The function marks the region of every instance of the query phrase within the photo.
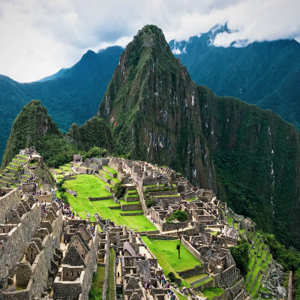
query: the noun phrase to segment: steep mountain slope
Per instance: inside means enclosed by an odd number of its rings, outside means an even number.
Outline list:
[[[121,47],[111,47],[96,54],[92,51],[88,51],[77,64],[61,73],[52,80],[23,84],[16,82],[5,76],[0,76],[0,99],[2,115],[0,121],[0,155],[2,156],[10,131],[13,122],[16,117],[23,106],[33,99],[40,99],[42,103],[48,110],[53,119],[61,130],[66,132],[73,122],[75,122],[81,125],[95,114],[100,101],[103,96],[108,83],[111,79],[114,69],[123,50]]]
[[[115,146],[110,130],[102,120],[97,117],[93,117],[80,127],[76,124],[72,125],[68,133],[63,135],[50,117],[46,108],[42,106],[40,100],[33,100],[21,110],[13,124],[3,157],[1,169],[5,168],[11,161],[14,156],[19,153],[19,150],[31,146],[35,146],[37,150],[43,157],[49,166],[57,167],[71,161],[74,153],[82,153],[82,154],[94,147],[101,147],[111,152],[113,151]]]
[[[113,78],[109,84],[98,111],[98,115],[111,124],[112,131],[116,141],[119,153],[130,153],[131,158],[145,160],[164,165],[170,165],[187,175],[193,178],[204,187],[215,188],[216,179],[214,170],[206,144],[205,140],[201,134],[201,120],[199,112],[195,115],[194,111],[198,105],[192,106],[197,91],[197,87],[190,77],[187,71],[173,55],[167,43],[161,30],[155,26],[145,26],[126,48],[114,73]]]
[[[133,41],[126,47],[98,110],[98,116],[102,117],[110,126],[118,147],[117,152],[125,152],[134,159],[140,159],[171,166],[185,175],[195,184],[205,188],[211,188],[218,193],[220,199],[228,201],[237,212],[253,218],[261,228],[273,233],[285,244],[300,247],[300,236],[296,229],[299,224],[299,184],[300,177],[299,160],[300,151],[299,134],[293,125],[287,123],[270,110],[265,111],[234,98],[226,97],[217,97],[209,88],[202,86],[197,87],[190,77],[185,67],[173,56],[161,30],[154,26],[146,26],[135,36]]]
[[[182,64],[186,66],[193,80],[198,84],[209,86],[218,96],[230,96],[237,97],[249,103],[257,104],[260,108],[267,108],[271,109],[282,117],[287,121],[295,124],[298,130],[300,129],[300,79],[299,75],[300,69],[300,44],[294,40],[281,40],[269,42],[255,42],[250,44],[245,47],[236,47],[233,45],[227,48],[214,46],[214,42],[218,34],[231,33],[226,24],[225,26],[216,26],[207,33],[197,36],[191,37],[188,42],[181,42],[171,41],[170,46],[176,56],[181,59]]]
[[[47,110],[43,107],[41,107],[41,102],[37,100],[33,100],[24,107],[18,115],[13,124],[4,155],[2,161],[2,168],[11,162],[12,158],[20,151],[18,150],[35,145],[39,139],[46,135],[54,135],[58,137],[58,138],[62,138],[62,135],[57,126],[48,115]]]

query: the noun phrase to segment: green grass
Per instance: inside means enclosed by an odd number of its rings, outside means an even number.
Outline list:
[[[129,195],[125,195],[126,198],[131,198],[140,196],[137,194],[131,194]]]
[[[195,288],[203,285],[204,284],[205,284],[213,280],[213,277],[212,277],[208,278],[208,279],[197,284],[192,287]]]
[[[234,223],[234,227],[237,231],[238,229],[238,224],[236,223]]]
[[[120,200],[120,204],[125,205],[138,204],[141,202],[139,201],[127,202],[123,200]]]
[[[137,190],[129,190],[128,189],[127,194],[137,194]]]
[[[153,196],[157,198],[170,197],[176,197],[181,196],[179,194],[177,195],[165,195]]]
[[[218,287],[215,287],[211,288],[205,288],[202,292],[206,298],[207,297],[210,300],[213,298],[217,296],[221,296],[224,292],[224,290]]]
[[[58,174],[62,174],[64,172],[62,170],[58,169],[54,169],[54,171]]]
[[[144,185],[143,187],[147,188],[150,187],[157,187],[157,185]],[[160,184],[159,186],[164,186],[164,184]]]
[[[64,171],[69,173],[73,173],[71,167],[67,166],[61,166],[61,167],[63,170]]]
[[[114,269],[115,261],[115,253],[113,249],[111,247],[110,251],[109,262],[108,281],[107,279],[108,284],[106,298],[108,300],[115,300],[115,279]]]
[[[113,169],[107,166],[104,166],[104,169],[108,170],[109,172],[113,174],[117,174],[117,172]]]
[[[191,202],[197,200],[197,197],[193,197],[193,198],[186,200],[189,202]]]
[[[153,240],[146,237],[142,237],[143,241],[144,241],[151,251],[157,258],[160,265],[164,270],[166,275],[170,272],[174,272],[174,274],[177,272],[183,271],[194,268],[197,265],[201,266],[201,263],[181,244],[180,251],[180,260],[178,257],[178,252],[176,247],[179,243],[179,240],[166,240],[168,241],[160,240]]]
[[[172,290],[174,291],[176,295],[179,300],[187,300],[189,299],[179,293],[174,289]]]
[[[100,170],[101,174],[99,175],[102,175],[105,179],[110,180],[108,179],[112,180],[112,177],[109,176],[108,173],[103,170]]]
[[[103,266],[98,266],[97,269],[97,274],[93,276],[91,289],[89,295],[89,300],[101,300],[102,298],[103,285],[105,278],[105,267]]]
[[[120,180],[116,178],[112,178],[111,181],[113,181],[115,183],[120,183]]]
[[[78,175],[75,180],[70,180],[65,182],[65,185],[68,189],[77,191],[77,198],[67,193],[66,194],[68,200],[73,209],[78,213],[81,218],[86,218],[86,209],[91,216],[91,221],[94,221],[94,214],[97,213],[102,217],[110,220],[116,223],[116,225],[125,225],[128,227],[132,228],[136,231],[148,231],[157,230],[157,227],[152,224],[144,215],[132,216],[121,216],[120,213],[140,212],[140,210],[136,211],[123,211],[120,209],[109,209],[109,207],[120,206],[120,204],[114,203],[112,199],[93,201],[89,201],[87,197],[109,197],[111,194],[105,190],[106,183],[96,176],[90,175]],[[138,201],[128,203],[122,200],[121,203],[127,205],[141,203]]]
[[[232,226],[233,226],[233,218],[228,218],[228,220],[227,220],[229,225]]]
[[[186,278],[185,277],[185,281],[186,281],[190,284],[202,278],[207,276],[207,275],[205,272],[204,274],[200,274],[198,275]]]

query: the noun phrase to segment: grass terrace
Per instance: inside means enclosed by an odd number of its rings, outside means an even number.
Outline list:
[[[106,183],[99,178],[93,175],[77,175],[75,180],[70,180],[65,182],[65,186],[69,190],[75,190],[77,193],[77,198],[67,193],[65,193],[72,208],[78,213],[81,218],[86,219],[86,209],[91,216],[90,220],[95,222],[94,214],[97,213],[104,218],[109,219],[119,225],[125,225],[131,228],[135,231],[148,231],[157,230],[156,226],[151,223],[144,215],[129,216],[127,215],[121,216],[120,214],[140,213],[143,210],[127,211],[122,211],[121,209],[121,205],[139,204],[141,202],[137,201],[128,203],[123,200],[120,201],[121,204],[115,203],[110,198],[111,194],[105,189]],[[107,197],[107,200],[90,201],[88,197],[96,198],[97,197]],[[108,207],[120,207],[119,209],[111,209]]]
[[[181,294],[179,293],[174,289],[173,290],[178,298],[180,300],[188,300],[188,298],[187,298]]]
[[[114,272],[115,260],[115,253],[113,249],[111,248],[110,250],[109,261],[108,280],[107,278],[108,283],[107,290],[106,299],[109,300],[114,300],[116,299],[115,290],[115,276]]]
[[[133,194],[137,194],[137,190],[128,190],[127,193],[128,195]]]
[[[174,272],[175,276],[179,277],[177,272],[183,271],[194,268],[197,265],[201,266],[201,264],[181,243],[180,256],[180,260],[178,257],[178,252],[176,247],[179,243],[179,240],[154,240],[144,236],[142,238],[145,243],[149,248],[151,252],[155,255],[158,260],[159,265],[163,268],[166,275],[170,272]],[[189,286],[189,282],[185,282],[187,286]]]
[[[105,275],[105,267],[103,266],[98,266],[97,269],[97,274],[93,276],[91,289],[89,293],[89,300],[95,300],[102,299],[103,283],[104,285]]]
[[[185,281],[189,283],[190,285],[193,281],[194,282],[202,278],[207,276],[207,274],[200,274],[198,275],[186,278],[185,277]]]
[[[193,197],[193,198],[186,200],[189,202],[191,202],[197,200],[197,197]]]
[[[213,280],[213,277],[209,277],[208,279],[199,283],[195,285],[194,284],[194,288],[201,286],[204,284],[209,282]]]
[[[224,290],[218,287],[215,287],[211,288],[207,288],[202,291],[203,295],[206,297],[210,300],[215,297],[217,297],[221,296],[224,292]]]
[[[113,174],[117,174],[117,172],[113,169],[107,166],[102,167],[108,171]]]

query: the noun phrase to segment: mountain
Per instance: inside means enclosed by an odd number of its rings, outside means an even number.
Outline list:
[[[299,134],[293,125],[289,124],[270,110],[263,110],[232,97],[218,97],[208,87],[195,85],[186,69],[174,56],[160,29],[155,26],[145,26],[127,47],[121,57],[98,110],[98,116],[104,119],[110,127],[115,140],[118,154],[125,153],[133,159],[145,160],[162,165],[169,165],[186,176],[196,185],[214,190],[220,199],[227,202],[238,213],[252,218],[265,231],[274,233],[278,239],[286,245],[300,246],[299,223],[300,143]]]
[[[228,47],[220,47],[214,46],[216,38],[220,34],[232,34],[226,24],[223,26],[217,25],[208,32],[199,36],[193,36],[187,41],[177,42],[173,40],[169,43],[174,55],[180,59],[182,64],[186,66],[193,80],[200,85],[205,85],[209,87],[219,96],[228,96],[237,97],[248,103],[255,104],[264,109],[271,109],[287,121],[294,124],[299,131],[300,129],[300,45],[296,40],[283,40],[259,42],[251,43],[247,45],[247,41],[240,41],[234,42]]]
[[[46,77],[42,79],[38,80],[38,82],[43,82],[56,79],[57,78],[63,77],[66,72],[68,72],[69,69],[64,69],[64,68],[60,70],[56,73],[52,75]]]
[[[37,144],[39,139],[45,136],[57,136],[58,138],[62,138],[62,135],[57,126],[52,120],[48,114],[47,109],[41,106],[41,102],[38,100],[33,100],[28,104],[24,106],[24,107],[18,115],[13,124],[10,136],[8,140],[5,152],[3,156],[2,163],[2,169],[6,166],[11,162],[13,158],[20,150]]]
[[[78,151],[83,153],[90,147],[107,147],[110,153],[170,166],[189,178],[194,185],[214,190],[220,200],[225,201],[238,213],[252,218],[262,230],[272,233],[285,245],[300,248],[299,218],[300,180],[300,137],[297,129],[270,110],[263,110],[235,98],[217,96],[207,86],[197,86],[179,59],[174,56],[161,30],[155,26],[149,25],[140,30],[115,64],[115,70],[98,109],[97,116],[88,121],[83,126],[72,125],[67,134],[46,131],[42,137],[38,131],[31,127],[31,114],[21,122],[14,124],[4,157],[10,156],[18,147],[23,148],[33,142],[49,165],[58,166],[66,162]],[[88,62],[90,57],[95,57],[95,53],[87,53],[85,58]],[[24,132],[21,143],[13,136],[20,136]],[[59,78],[38,84],[55,82]],[[31,137],[36,131],[39,139]],[[16,85],[15,96],[20,91]],[[34,126],[39,126],[39,122],[34,122]],[[86,73],[91,73],[87,68]]]
[[[2,160],[2,164],[1,168],[3,169],[10,163],[12,159],[20,150],[28,147],[35,146],[37,151],[42,155],[49,165],[57,168],[65,163],[72,161],[73,155],[77,153],[86,154],[90,149],[97,150],[93,147],[100,147],[104,148],[110,152],[114,151],[115,145],[111,135],[110,129],[106,125],[103,120],[95,116],[86,122],[80,127],[76,124],[72,124],[67,134],[62,134],[58,127],[49,115],[47,109],[41,105],[41,101],[37,100],[33,100],[24,107],[13,123],[11,131]]]
[[[7,140],[9,136],[11,127],[20,110],[33,99],[39,99],[49,112],[53,119],[60,129],[64,132],[68,131],[71,124],[75,122],[80,126],[87,120],[93,117],[102,98],[108,83],[111,79],[114,69],[123,51],[122,47],[110,47],[98,53],[92,51],[88,51],[77,64],[70,68],[56,74],[47,80],[42,82],[24,83],[19,83],[7,77],[0,75],[0,94],[1,112],[0,125],[1,129],[0,134],[0,155],[3,154]]]

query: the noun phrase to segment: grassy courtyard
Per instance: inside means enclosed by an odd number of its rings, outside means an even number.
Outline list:
[[[98,266],[97,269],[97,274],[93,276],[92,284],[91,289],[89,293],[89,300],[101,300],[102,298],[103,285],[105,278],[105,267],[103,266]]]
[[[77,198],[67,193],[66,195],[70,204],[80,217],[84,219],[86,218],[86,210],[91,216],[91,221],[95,221],[94,214],[97,213],[104,218],[114,221],[118,225],[125,225],[135,231],[147,231],[158,230],[144,215],[130,216],[127,215],[121,216],[120,213],[124,214],[141,212],[143,211],[123,211],[120,209],[111,209],[108,207],[117,207],[121,204],[114,203],[112,199],[108,198],[112,195],[105,188],[106,183],[96,176],[90,175],[77,175],[75,180],[69,180],[65,181],[65,185],[69,190],[73,190],[77,192]],[[88,197],[96,198],[97,197],[107,197],[107,200],[89,201]],[[124,201],[121,201],[122,204],[129,204]]]
[[[164,269],[166,276],[169,272],[173,272],[176,276],[176,272],[184,271],[193,268],[197,265],[201,266],[201,263],[181,244],[180,251],[180,260],[178,257],[178,252],[176,247],[179,243],[179,240],[156,240],[150,239],[146,237],[142,237],[143,240],[153,254],[157,257],[159,265]],[[188,286],[190,284],[186,282]]]

